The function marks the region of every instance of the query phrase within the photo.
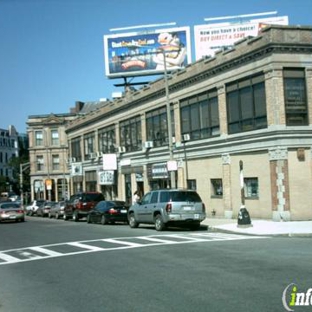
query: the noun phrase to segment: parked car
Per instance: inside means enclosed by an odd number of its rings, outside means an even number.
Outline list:
[[[87,222],[90,223],[99,223],[103,224],[119,222],[123,222],[127,223],[128,221],[127,212],[128,214],[128,208],[129,208],[124,201],[101,201],[91,210],[90,210],[87,216]]]
[[[129,224],[131,228],[137,228],[140,223],[155,224],[155,229],[158,231],[162,231],[168,226],[174,225],[175,226],[187,226],[193,229],[198,229],[200,226],[200,222],[206,218],[205,206],[197,192],[192,190],[168,189],[163,190],[158,190],[152,191],[144,195],[142,199],[130,207],[128,215]]]
[[[26,208],[26,215],[28,215],[32,216],[36,214],[38,208],[45,203],[45,200],[35,200],[31,202]]]
[[[16,221],[14,222],[21,221],[25,221],[25,215],[24,211],[19,204],[16,203],[11,201],[7,201],[9,202],[1,202],[0,205],[0,222],[5,221]]]
[[[43,205],[39,206],[39,207],[36,212],[37,216],[45,217],[49,214],[51,207],[56,203],[51,201],[46,201]]]
[[[68,220],[70,218],[77,222],[81,218],[86,217],[89,211],[93,208],[94,208],[97,203],[105,199],[102,193],[96,192],[81,192],[71,196],[65,207],[64,212],[63,218],[64,220]]]
[[[48,214],[49,218],[51,218],[56,217],[54,218],[58,219],[64,216],[64,211],[66,203],[65,201],[61,201],[59,202],[55,202],[55,203],[51,208]]]

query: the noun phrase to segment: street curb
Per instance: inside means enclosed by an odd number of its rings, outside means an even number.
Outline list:
[[[290,237],[288,238],[297,237],[312,237],[312,233],[285,233],[275,234],[269,233],[263,234],[249,233],[245,233],[228,230],[218,228],[218,227],[211,226],[207,226],[207,231],[216,232],[226,233],[231,234],[244,235],[262,237],[266,236],[275,237]]]

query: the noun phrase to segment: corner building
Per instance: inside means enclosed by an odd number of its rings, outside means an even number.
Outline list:
[[[236,218],[243,201],[252,218],[282,220],[312,220],[312,139],[312,27],[298,26],[269,26],[258,37],[245,39],[237,43],[233,49],[219,52],[212,58],[203,59],[188,66],[184,70],[168,75],[168,83],[173,145],[173,158],[177,161],[176,186],[196,189],[205,203],[208,217],[212,215]],[[139,90],[126,92],[123,98],[106,103],[96,111],[78,118],[71,122],[66,129],[72,166],[79,164],[82,172],[71,176],[71,192],[82,190],[103,192],[106,198],[118,198],[131,202],[132,193],[137,189],[143,193],[156,188],[170,187],[170,174],[166,168],[169,158],[166,98],[166,79],[162,78],[151,83]],[[106,154],[116,155],[117,170],[103,171],[103,158]]]

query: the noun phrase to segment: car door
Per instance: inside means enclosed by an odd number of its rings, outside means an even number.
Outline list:
[[[147,222],[148,218],[147,219],[148,209],[148,205],[149,205],[152,194],[153,193],[149,192],[144,195],[141,201],[137,203],[135,209],[136,213],[136,217],[137,221],[142,223]]]
[[[159,192],[157,191],[153,191],[149,203],[147,204],[146,211],[146,222],[150,223],[154,223],[154,211],[157,210],[158,206],[158,198]]]
[[[92,219],[95,222],[100,222],[101,220],[102,214],[104,214],[105,206],[106,208],[105,202],[99,202],[90,212]]]

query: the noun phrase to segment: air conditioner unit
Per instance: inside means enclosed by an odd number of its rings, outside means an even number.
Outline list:
[[[118,152],[121,153],[125,153],[126,152],[126,148],[124,146],[120,146],[119,148],[118,146]]]
[[[146,141],[144,145],[144,146],[146,149],[153,148],[153,141]]]
[[[185,141],[189,141],[190,139],[190,135],[188,134],[183,134],[182,138],[184,142]]]
[[[68,159],[68,163],[72,163],[76,162],[76,158],[75,157],[71,157]]]
[[[97,154],[95,153],[90,153],[89,156],[90,159],[95,159],[97,156]]]

